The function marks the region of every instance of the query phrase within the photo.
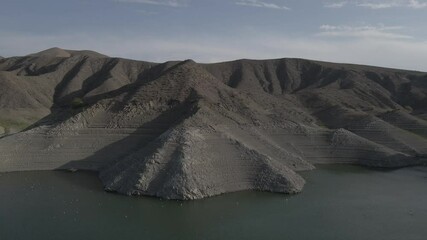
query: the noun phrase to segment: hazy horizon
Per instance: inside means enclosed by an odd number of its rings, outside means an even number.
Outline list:
[[[246,0],[213,1],[201,0],[96,0],[62,1],[44,0],[35,2],[27,0],[4,0],[0,12],[0,55],[5,57],[25,55],[54,47],[79,50],[92,50],[111,56],[157,62],[188,59],[208,63],[244,59],[299,58],[327,61],[426,71],[427,53],[427,35],[424,24],[427,19],[427,0],[350,0],[346,1]]]

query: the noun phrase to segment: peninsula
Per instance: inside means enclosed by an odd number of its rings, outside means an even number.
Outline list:
[[[299,59],[245,60],[201,65],[191,60],[156,63],[109,57],[92,51],[75,51],[53,48],[41,52],[21,57],[0,58],[0,172],[65,169],[98,171],[106,190],[128,195],[145,195],[179,200],[199,199],[224,193],[245,190],[267,191],[292,194],[302,191],[305,182],[298,172],[315,169],[314,164],[340,163],[387,168],[396,168],[427,163],[427,73],[357,65],[331,63]]]

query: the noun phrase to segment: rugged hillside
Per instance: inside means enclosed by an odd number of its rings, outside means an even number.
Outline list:
[[[258,61],[246,60],[214,64],[199,64],[190,60],[179,62],[153,63],[114,58],[88,51],[72,51],[54,48],[24,57],[15,57],[0,60],[0,131],[4,132],[0,142],[0,171],[67,169],[97,170],[107,190],[131,195],[147,195],[173,199],[196,199],[228,192],[250,189],[288,193],[302,191],[304,180],[297,172],[314,169],[315,163],[348,163],[379,167],[399,167],[426,163],[427,150],[427,73],[320,62],[297,59],[285,59]]]
[[[62,49],[55,47],[56,48],[51,48],[40,52],[28,55],[28,56],[35,57],[41,57],[56,58],[54,57],[64,58],[78,56],[84,56],[98,58],[105,58],[109,56],[107,56],[93,51],[87,50],[78,51],[74,50],[68,50]]]

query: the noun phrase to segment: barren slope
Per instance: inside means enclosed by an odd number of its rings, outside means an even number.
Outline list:
[[[87,51],[72,51],[54,48],[37,54],[0,60],[0,128],[5,134],[0,140],[0,171],[67,169],[97,170],[107,190],[126,194],[155,196],[172,199],[197,199],[227,192],[251,189],[288,193],[302,191],[304,181],[297,171],[314,169],[315,163],[348,163],[381,167],[400,167],[425,163],[427,151],[426,115],[427,97],[427,74],[423,73],[363,66],[336,64],[297,59],[283,59],[259,61],[245,60],[214,64],[198,64],[191,60],[161,64],[113,58]],[[33,124],[15,135],[18,123]]]

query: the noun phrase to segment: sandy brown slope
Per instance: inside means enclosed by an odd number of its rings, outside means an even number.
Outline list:
[[[9,116],[10,121],[25,121],[33,124],[24,131],[15,134],[3,123],[6,135],[0,139],[0,171],[67,169],[97,170],[107,190],[130,195],[147,195],[173,199],[196,199],[228,192],[251,189],[288,193],[294,193],[302,190],[304,179],[298,175],[299,171],[314,169],[315,163],[347,163],[381,167],[400,167],[425,163],[427,151],[426,127],[427,85],[427,74],[423,73],[363,66],[336,64],[297,59],[286,59],[255,61],[245,60],[214,64],[198,64],[191,60],[161,64],[106,57],[102,55],[58,49],[51,49],[34,55],[4,59],[0,63],[0,106],[1,116]]]

